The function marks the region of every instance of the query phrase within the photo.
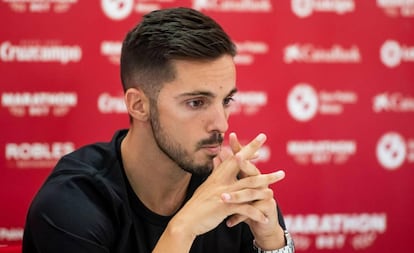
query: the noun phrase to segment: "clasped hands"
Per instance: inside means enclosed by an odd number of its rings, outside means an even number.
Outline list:
[[[260,134],[245,146],[241,146],[235,134],[233,132],[229,137],[229,142],[231,150],[222,150],[219,156],[214,159],[214,168],[211,174],[203,184],[198,188],[190,199],[174,217],[171,222],[182,229],[179,230],[193,238],[213,229],[226,219],[227,226],[231,227],[243,222],[248,224],[255,238],[257,244],[264,248],[273,249],[283,247],[284,243],[283,231],[279,224],[275,199],[273,197],[273,191],[268,186],[284,178],[284,171],[279,171],[267,174],[261,174],[251,160],[257,157],[257,153],[266,140],[265,134]]]

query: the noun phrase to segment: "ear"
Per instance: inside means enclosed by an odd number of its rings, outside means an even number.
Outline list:
[[[149,118],[149,113],[150,115],[149,109],[150,107],[148,98],[142,90],[138,88],[129,88],[125,93],[124,98],[128,113],[134,119],[141,121],[147,121]]]

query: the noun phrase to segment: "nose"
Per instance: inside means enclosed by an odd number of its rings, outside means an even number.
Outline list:
[[[208,132],[212,132],[217,131],[215,132],[225,133],[228,129],[229,125],[228,124],[229,112],[227,108],[225,108],[221,103],[220,105],[213,107],[212,108],[209,117]]]

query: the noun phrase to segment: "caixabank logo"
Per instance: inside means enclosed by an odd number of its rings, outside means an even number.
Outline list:
[[[414,138],[406,138],[399,133],[395,131],[389,131],[391,132],[384,133],[379,139],[376,146],[376,157],[379,163],[383,168],[387,170],[394,171],[399,169],[405,164],[414,164]]]
[[[330,91],[324,90],[318,91],[311,85],[307,83],[297,83],[290,91],[287,97],[287,107],[288,111],[293,118],[298,121],[303,122],[309,121],[314,118],[317,114],[326,115],[332,115],[336,116],[342,114],[344,111],[344,107],[348,105],[352,105],[356,104],[358,98],[356,93],[352,91],[340,90]]]
[[[202,11],[230,12],[246,12],[255,13],[270,12],[273,10],[272,1],[270,0],[219,0],[221,1],[213,0],[192,0],[192,8]]]

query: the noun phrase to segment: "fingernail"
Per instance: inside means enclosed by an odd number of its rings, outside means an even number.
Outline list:
[[[265,134],[261,133],[256,137],[257,142],[258,141],[261,142],[265,140],[266,136]]]
[[[284,178],[285,176],[285,172],[281,170],[278,171],[273,173],[273,174],[279,178]]]
[[[228,193],[223,193],[221,196],[224,201],[229,201],[231,199],[231,195]]]

